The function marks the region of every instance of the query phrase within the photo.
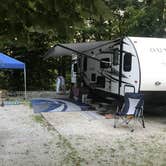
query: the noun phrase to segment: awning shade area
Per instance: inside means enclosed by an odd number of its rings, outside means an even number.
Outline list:
[[[22,62],[8,56],[2,53],[0,53],[0,69],[22,69],[24,72],[24,88],[25,90],[24,95],[26,99],[26,71],[25,64]]]
[[[63,44],[58,44],[53,47],[54,48],[49,49],[47,53],[46,54],[46,58],[52,57],[65,56],[72,56],[70,55],[78,53],[79,55],[79,51],[81,53],[85,53],[98,48],[102,47],[111,43],[111,41],[100,41],[96,42],[82,43]]]

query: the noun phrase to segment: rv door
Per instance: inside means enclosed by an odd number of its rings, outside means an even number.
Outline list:
[[[123,54],[122,71],[122,79],[121,92],[120,92],[122,96],[126,93],[129,92],[138,92],[139,86],[139,74],[138,59],[136,55],[135,57],[135,55],[128,52]]]

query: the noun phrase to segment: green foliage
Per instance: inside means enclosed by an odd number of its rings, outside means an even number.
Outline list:
[[[70,68],[71,58],[64,58],[43,60],[43,57],[46,51],[52,46],[57,43],[66,43],[74,41],[81,42],[89,40],[109,40],[113,38],[127,35],[134,36],[145,36],[166,37],[166,0],[94,0],[45,0],[28,0],[24,1],[20,0],[9,0],[11,1],[1,0],[0,13],[0,50],[26,63],[27,69],[27,86],[29,90],[46,90],[55,88],[55,81],[58,71],[62,70],[63,74],[67,77],[68,84],[70,80]],[[18,90],[23,89],[23,73],[19,71],[11,71],[5,70],[0,73],[0,81],[1,87],[13,90]]]

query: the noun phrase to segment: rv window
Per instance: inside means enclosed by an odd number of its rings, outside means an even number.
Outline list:
[[[127,72],[131,70],[132,59],[132,55],[130,53],[126,53],[124,56],[123,69],[123,70]]]
[[[118,49],[115,49],[113,55],[113,65],[116,65],[114,66],[119,65],[119,53]]]
[[[96,81],[96,75],[97,74],[93,73],[91,75],[91,81]]]
[[[75,62],[74,67],[74,72],[77,72],[77,64]]]
[[[107,63],[107,62],[110,62],[110,59],[108,58],[104,58],[100,60],[102,61],[106,61],[106,62],[105,64],[105,62],[100,62],[100,68],[109,68],[110,64],[111,63]]]
[[[86,71],[87,71],[87,57],[84,57],[83,66],[83,70]]]
[[[97,79],[97,87],[104,88],[105,88],[105,77],[103,76],[98,76]]]

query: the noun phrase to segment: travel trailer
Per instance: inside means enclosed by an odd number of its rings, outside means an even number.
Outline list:
[[[123,96],[127,92],[140,92],[144,93],[147,99],[154,99],[154,103],[158,97],[160,101],[164,101],[166,104],[166,39],[162,38],[138,37],[126,37],[118,39],[111,41],[104,41],[85,43],[61,44],[57,44],[47,52],[47,57],[65,56],[67,55],[72,56],[74,55],[75,57],[72,64],[72,76],[73,76],[72,80],[76,81],[76,77],[80,77],[79,81],[80,80],[93,91],[101,96],[106,98]]]

